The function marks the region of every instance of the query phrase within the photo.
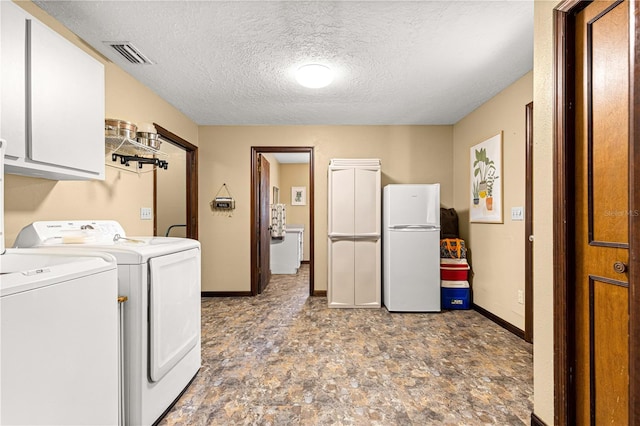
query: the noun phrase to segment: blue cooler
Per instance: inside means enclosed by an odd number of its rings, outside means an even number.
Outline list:
[[[468,281],[453,281],[441,280],[441,293],[442,309],[450,310],[461,309],[470,309],[470,289]]]

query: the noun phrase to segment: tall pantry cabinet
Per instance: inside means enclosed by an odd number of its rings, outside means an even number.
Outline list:
[[[341,308],[379,308],[381,304],[381,182],[381,167],[379,159],[331,159],[329,167],[328,182],[328,307]]]

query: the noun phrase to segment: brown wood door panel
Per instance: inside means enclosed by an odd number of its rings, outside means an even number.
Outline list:
[[[576,268],[574,293],[575,299],[575,362],[576,420],[579,425],[628,424],[629,380],[628,359],[629,325],[628,294],[628,273],[615,270],[616,261],[628,266],[628,222],[629,218],[628,179],[629,114],[628,107],[629,86],[628,73],[628,2],[593,2],[576,16],[575,191],[575,240]]]
[[[590,378],[595,380],[589,385],[593,390],[590,401],[590,408],[596,425],[622,425],[627,424],[628,420],[628,339],[620,337],[628,335],[628,322],[619,319],[628,317],[628,284],[620,281],[611,280],[599,277],[590,276],[590,313],[591,329],[590,344],[591,358],[595,361],[593,367],[593,373]]]
[[[627,34],[628,28],[627,20],[628,4],[624,3],[602,11],[587,23],[587,39],[586,48],[591,57],[587,59],[586,67],[588,84],[587,91],[588,110],[587,115],[591,116],[590,125],[589,147],[592,152],[589,172],[594,187],[590,194],[591,198],[590,233],[592,241],[610,244],[628,244],[628,161],[629,113],[627,108],[629,93],[628,42],[622,33]]]

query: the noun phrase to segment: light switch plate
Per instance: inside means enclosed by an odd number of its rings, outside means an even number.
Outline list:
[[[151,220],[152,218],[152,209],[147,207],[141,207],[140,210],[140,219],[143,220]]]
[[[512,207],[511,210],[511,217],[512,221],[523,221],[524,219],[524,208],[522,207]]]

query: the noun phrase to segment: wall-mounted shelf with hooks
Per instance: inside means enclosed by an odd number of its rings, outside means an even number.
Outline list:
[[[138,162],[138,168],[142,168],[144,164],[151,164],[165,170],[168,168],[168,163],[167,161],[154,158],[143,157],[135,155],[125,155],[114,153],[112,153],[112,161],[116,162],[119,158],[121,165],[128,167],[130,162]]]
[[[107,162],[106,164],[117,169],[140,173],[143,165],[148,164],[155,166],[151,171],[156,168],[168,169],[168,161],[157,157],[169,158],[169,155],[159,150],[140,143],[137,141],[129,138],[117,136],[105,136],[105,151],[112,161],[119,165]],[[128,168],[131,162],[137,162],[138,166],[134,169]]]

